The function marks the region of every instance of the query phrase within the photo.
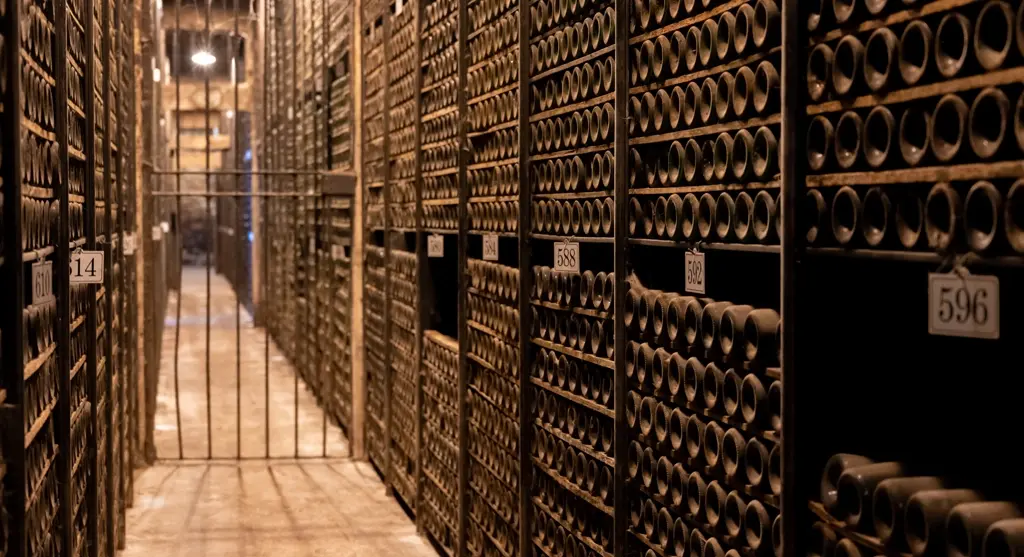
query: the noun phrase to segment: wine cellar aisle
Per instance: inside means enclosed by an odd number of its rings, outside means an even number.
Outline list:
[[[141,476],[137,484],[136,506],[128,511],[128,537],[124,557],[164,556],[173,557],[313,556],[362,557],[370,555],[399,555],[403,557],[428,557],[436,554],[416,532],[415,526],[386,496],[369,464],[355,461],[310,461],[161,463]]]
[[[229,283],[221,275],[213,276],[210,301],[211,353],[206,354],[206,328],[205,269],[186,266],[182,276],[183,305],[178,318],[176,292],[170,297],[164,331],[161,382],[158,387],[155,433],[157,456],[162,459],[218,459],[282,457],[309,456],[333,458],[348,456],[349,452],[344,436],[334,421],[328,420],[324,447],[324,413],[306,386],[295,389],[297,371],[271,337],[269,351],[265,344],[268,338],[263,328],[255,326],[244,307],[239,306]],[[236,336],[236,311],[241,311],[241,338]],[[207,387],[205,364],[208,360],[214,372],[210,374],[211,382]],[[212,447],[208,446],[207,423],[212,425]],[[180,339],[175,339],[176,330],[180,330]],[[240,364],[235,353],[243,355]]]
[[[456,557],[1024,557],[1024,476],[1019,469],[1020,344],[1024,332],[1024,0],[0,0],[0,367],[1,437],[0,556],[112,557],[116,554],[434,555]]]

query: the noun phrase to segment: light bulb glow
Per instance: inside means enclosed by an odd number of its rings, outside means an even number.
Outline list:
[[[196,65],[205,67],[213,65],[217,60],[215,56],[208,51],[202,50],[194,53],[191,57],[191,61]]]

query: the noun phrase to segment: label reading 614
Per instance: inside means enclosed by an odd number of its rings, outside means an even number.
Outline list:
[[[579,272],[580,268],[580,255],[578,242],[561,242],[554,245],[554,270],[566,272]]]
[[[101,284],[104,282],[104,251],[81,251],[72,253],[69,267],[70,277],[70,283]]]
[[[935,335],[991,339],[998,339],[1000,335],[999,308],[999,282],[997,277],[989,276],[930,273],[928,295],[929,299],[928,328],[930,334]]]

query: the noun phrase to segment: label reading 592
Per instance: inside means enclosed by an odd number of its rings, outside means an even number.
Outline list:
[[[685,280],[684,287],[687,292],[701,294],[706,294],[706,285],[705,280],[706,276],[705,253],[687,252],[684,257],[685,273]]]
[[[427,255],[431,258],[439,258],[444,257],[444,240],[443,236],[436,234],[432,234],[427,237]]]
[[[483,236],[483,260],[488,261],[496,261],[499,259],[498,240],[498,236],[495,234],[488,234]]]
[[[561,242],[554,244],[554,270],[566,272],[580,272],[580,254],[578,242]]]
[[[929,273],[928,304],[928,326],[929,334],[936,335],[991,339],[998,339],[1000,335],[999,310],[999,282],[997,277],[990,276]]]
[[[81,251],[72,253],[69,266],[70,276],[70,283],[75,284],[102,284],[104,280],[104,251]]]

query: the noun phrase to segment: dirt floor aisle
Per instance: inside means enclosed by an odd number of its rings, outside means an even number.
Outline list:
[[[126,557],[185,556],[191,557],[314,556],[346,557],[387,555],[416,556],[437,555],[416,533],[414,525],[393,500],[387,497],[380,480],[368,464],[347,459],[348,448],[342,433],[329,422],[324,445],[324,419],[311,394],[300,383],[296,415],[295,372],[271,342],[269,375],[264,364],[265,336],[246,313],[242,313],[240,374],[236,363],[235,297],[226,280],[215,275],[211,279],[210,405],[207,413],[206,332],[206,269],[186,268],[178,354],[178,382],[183,462],[179,457],[174,375],[175,296],[170,300],[164,338],[156,422],[156,444],[161,463],[143,472],[136,482],[135,507],[128,510]],[[265,385],[269,383],[270,402],[268,431]],[[207,423],[211,423],[211,443],[207,444]],[[297,445],[300,456],[311,458],[293,459]],[[298,415],[298,444],[295,434]]]

